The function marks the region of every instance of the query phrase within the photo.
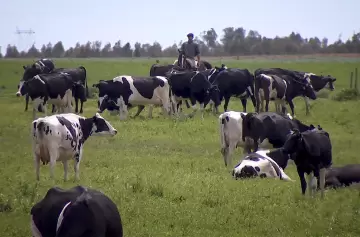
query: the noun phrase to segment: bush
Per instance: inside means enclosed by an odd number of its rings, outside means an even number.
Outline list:
[[[340,101],[344,101],[355,100],[360,99],[360,94],[358,90],[353,88],[351,89],[343,89],[338,92],[333,98],[333,100]]]

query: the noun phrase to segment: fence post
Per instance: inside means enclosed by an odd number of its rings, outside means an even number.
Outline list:
[[[352,89],[353,81],[353,72],[351,72],[350,75],[350,89]]]
[[[355,68],[355,78],[354,81],[355,79],[354,85],[354,87],[357,91],[358,87],[357,84],[358,86],[358,68]]]

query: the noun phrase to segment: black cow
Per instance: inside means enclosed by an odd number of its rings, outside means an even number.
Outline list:
[[[41,236],[45,237],[54,236],[60,237],[77,236],[84,236],[123,237],[123,232],[122,221],[116,204],[108,197],[100,191],[82,186],[76,186],[67,190],[56,187],[50,188],[47,192],[44,198],[34,205],[30,211],[31,217],[31,226],[32,236],[38,237]]]
[[[247,99],[250,95],[254,108],[256,106],[256,102],[254,94],[254,76],[246,69],[241,69],[229,68],[231,69],[226,69],[219,72],[217,76],[213,76],[209,79],[212,84],[217,86],[220,92],[220,102],[223,98],[225,99],[224,110],[226,113],[230,99],[233,96],[239,97],[243,106],[243,112],[246,112]]]
[[[330,168],[326,170],[325,179],[325,187],[332,188],[336,189],[337,188],[349,186],[352,184],[360,182],[360,164],[349,164],[339,167],[330,167]],[[319,179],[318,182],[318,186],[320,186],[319,183]]]
[[[282,106],[282,111],[285,115],[286,111],[285,103],[288,103],[291,109],[292,115],[294,117],[294,105],[292,100],[296,97],[301,96],[305,96],[315,100],[316,96],[315,92],[310,82],[306,80],[297,78],[289,75],[272,75],[260,74],[255,77],[255,87],[256,105],[256,109],[257,113],[261,104],[261,113],[264,110],[263,101],[266,101],[265,107],[265,111],[268,112],[268,106],[270,100],[275,100],[276,110],[278,112],[280,112],[280,106]]]
[[[191,118],[197,111],[196,105],[196,101],[200,103],[201,115],[203,119],[204,109],[209,102],[211,98],[214,102],[216,107],[220,104],[219,95],[219,91],[217,86],[212,85],[208,79],[209,74],[211,70],[205,70],[207,71],[181,72],[171,73],[168,77],[169,84],[171,88],[171,97],[172,105],[176,115],[179,115],[178,111],[180,103],[183,99],[189,99],[193,108],[193,111],[190,115]]]
[[[40,104],[44,107],[46,114],[46,106],[43,106],[48,102],[56,106],[63,112],[71,112],[72,91],[81,85],[75,83],[70,75],[65,73],[54,73],[50,74],[40,74],[35,76],[31,79],[24,82],[18,94],[17,95],[19,96],[28,94],[33,102],[33,118],[35,119],[36,115],[36,111]]]
[[[281,149],[285,154],[295,154],[295,158],[294,160],[301,183],[302,194],[305,194],[307,184],[304,175],[305,173],[310,174],[309,185],[310,191],[310,195],[313,195],[316,189],[316,182],[313,177],[315,177],[320,180],[321,197],[325,196],[324,195],[325,177],[325,170],[332,165],[332,147],[329,134],[325,130],[314,129],[310,131],[306,131],[302,132],[297,129],[293,129],[290,135],[285,143]]]
[[[72,78],[77,84],[82,85],[82,87],[77,87],[74,91],[73,95],[75,99],[75,113],[79,112],[78,107],[78,103],[79,99],[81,102],[80,109],[80,113],[83,113],[83,104],[86,100],[86,98],[88,94],[87,75],[86,70],[83,66],[81,66],[77,68],[59,68],[53,69],[49,72],[45,70],[45,74],[58,73],[66,73],[70,74]],[[25,71],[23,77],[20,81],[18,87],[18,91],[15,95],[20,96],[20,91],[25,81],[26,81],[32,78],[37,75],[42,73],[40,68],[34,67],[27,67],[26,70],[24,65],[24,67]],[[28,96],[26,96],[26,106],[25,111],[27,111],[28,107]],[[52,107],[52,111],[54,114],[55,110],[55,106]],[[31,77],[29,76],[34,75]]]
[[[152,117],[152,109],[153,105],[161,105],[164,111],[164,115],[170,114],[171,105],[169,96],[170,90],[169,84],[166,78],[158,76],[156,77],[133,77],[123,75],[125,76],[119,76],[113,79],[114,80],[101,81],[97,84],[94,84],[93,87],[97,87],[99,90],[99,98],[98,103],[99,113],[101,113],[110,106],[114,109],[114,105],[119,106],[120,119],[126,119],[128,111],[127,108],[137,104],[138,107],[138,112],[134,117],[138,116],[145,106],[149,104],[150,106],[149,113],[149,117]]]
[[[179,49],[178,48],[179,56],[178,54],[178,58],[174,63],[174,65],[177,65],[178,67],[190,70],[192,70],[195,68],[192,68],[190,64],[187,59],[186,61],[186,57],[184,53],[184,52]],[[200,64],[197,69],[197,70],[202,71],[207,69],[211,69],[212,67],[212,65],[208,62],[204,60],[202,60],[201,59]]]
[[[311,130],[315,128],[313,125],[308,126],[304,124],[300,121],[294,118],[292,119],[285,115],[279,113],[271,112],[266,112],[259,113],[255,113],[241,114],[242,120],[242,139],[245,143],[245,149],[250,155],[251,151],[251,148],[253,148],[255,153],[259,147],[264,149],[279,148],[283,146],[286,141],[291,129],[299,129],[300,131],[304,131]]]
[[[303,80],[301,79],[306,79],[310,80],[311,84],[316,92],[317,92],[324,88],[327,88],[332,91],[335,89],[334,84],[334,83],[337,79],[329,75],[327,76],[320,75],[316,75],[313,73],[302,72],[298,71],[285,69],[278,68],[260,69],[262,68],[255,70],[254,74],[256,78],[257,77],[261,75],[259,74],[275,75],[280,76],[285,75],[290,76],[296,79]],[[308,115],[310,106],[308,98],[304,95],[304,99],[306,107],[306,115],[307,113]]]

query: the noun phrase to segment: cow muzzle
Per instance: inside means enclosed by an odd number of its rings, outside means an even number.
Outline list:
[[[18,91],[16,94],[17,97],[20,97],[21,95],[22,94]]]

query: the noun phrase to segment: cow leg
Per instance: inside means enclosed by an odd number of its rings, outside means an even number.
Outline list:
[[[136,114],[131,118],[133,118],[137,117],[143,110],[145,107],[144,105],[141,105],[137,106],[138,109]]]
[[[308,175],[307,179],[308,177],[307,188],[308,188],[310,197],[313,197],[314,195],[315,190],[313,189],[314,183],[313,184],[315,177],[313,172],[312,172]]]
[[[78,113],[82,114],[83,112],[83,105],[85,101],[81,100],[80,101],[80,112]]]
[[[66,159],[62,161],[64,170],[64,181],[67,181],[68,179],[68,160]]]
[[[243,112],[246,112],[247,106],[247,99],[246,98],[244,99],[243,97],[241,100],[240,98],[243,108]]]
[[[190,106],[187,100],[185,100],[186,106],[189,110]]]
[[[149,105],[149,109],[148,116],[149,119],[152,119],[152,114],[154,105]]]
[[[224,96],[225,101],[224,106],[224,112],[227,112],[228,105],[229,103],[230,97],[226,96],[225,98]]]
[[[224,154],[224,162],[226,167],[231,167],[232,160],[231,157],[236,147],[235,144],[231,143],[230,144],[226,149],[225,147]]]
[[[327,169],[323,168],[321,170],[320,168],[319,176],[321,193],[321,198],[324,198],[325,181],[326,170]]]
[[[33,120],[37,119],[36,118],[36,114],[39,106],[40,105],[43,103],[43,100],[39,98],[37,98],[33,100]],[[47,112],[45,111],[47,110],[45,110],[46,106],[44,106],[44,112]],[[45,113],[45,115],[46,117],[46,113]]]
[[[33,153],[34,158],[34,162],[36,175],[36,180],[39,181],[40,175],[40,156],[36,155],[35,150],[34,151],[34,155]]]
[[[127,106],[121,97],[120,99],[118,99],[119,110],[120,120],[125,120],[127,118],[128,112]]]
[[[54,104],[52,104],[52,113],[53,115],[56,111],[56,108]]]
[[[78,106],[79,98],[75,97],[74,100],[75,98],[75,112],[77,115],[78,111]]]
[[[300,179],[301,184],[302,194],[305,195],[307,184],[304,176],[304,172],[300,169],[298,168],[300,167],[297,167],[297,171]]]
[[[303,98],[305,103],[306,113],[306,115],[308,115],[310,111],[309,112],[310,105],[309,98],[305,96]]]
[[[51,179],[54,179],[54,169],[56,164],[56,160],[57,161],[59,157],[59,153],[58,148],[54,147],[56,148],[51,148],[49,149],[50,161],[50,175]]]
[[[28,110],[29,96],[30,95],[26,94],[25,99],[25,110],[23,111],[27,111]]]
[[[295,117],[294,110],[294,105],[292,100],[288,101],[288,103],[290,107],[292,114],[293,117]]]

